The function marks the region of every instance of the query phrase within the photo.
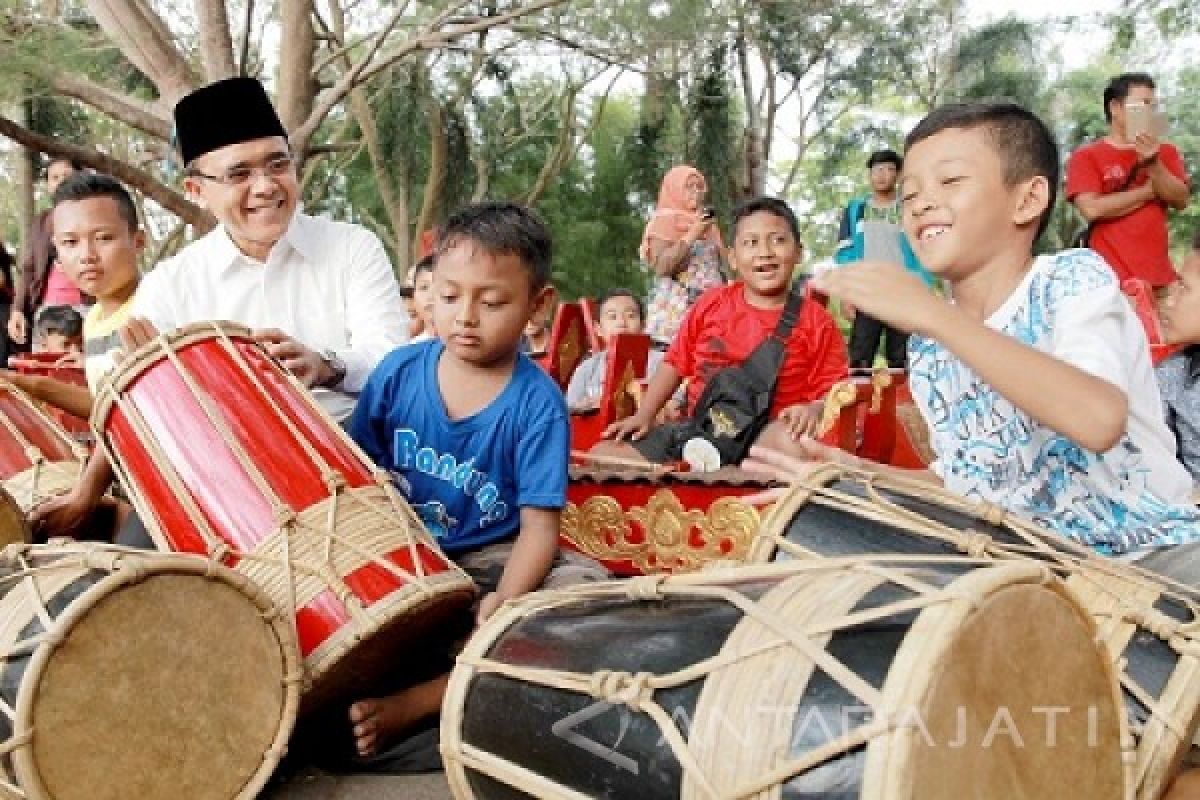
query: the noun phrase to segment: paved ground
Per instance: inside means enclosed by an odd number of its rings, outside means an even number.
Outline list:
[[[402,776],[331,775],[314,770],[306,770],[293,776],[285,783],[272,788],[262,795],[262,800],[448,800],[452,797],[443,773]]]

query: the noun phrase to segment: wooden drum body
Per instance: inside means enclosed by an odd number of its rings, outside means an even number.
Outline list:
[[[1127,776],[1122,761],[1123,721],[1114,673],[1091,620],[1066,588],[1043,567],[1031,564],[992,566],[947,560],[895,569],[842,559],[626,581],[533,594],[501,609],[471,638],[452,675],[443,711],[442,749],[452,790],[457,798],[672,798],[821,797],[924,800],[1040,797],[1051,786],[1070,787],[1071,797],[1123,798]],[[1057,709],[1052,726],[1045,718],[1046,709]]]
[[[1200,722],[1200,644],[1196,593],[1122,562],[1103,558],[996,506],[976,504],[926,483],[864,473],[830,464],[820,468],[771,509],[747,558],[752,563],[782,562],[794,559],[864,557],[895,563],[897,559],[960,556],[996,561],[1030,562],[1044,565],[1062,578],[1096,621],[1098,631],[1119,671],[1129,727],[1138,743],[1132,781],[1138,798],[1159,798],[1177,771]],[[1030,613],[1027,624],[1040,625],[1038,617]]]
[[[305,700],[307,708],[362,691],[374,679],[393,668],[399,654],[432,627],[470,607],[476,591],[470,579],[441,553],[384,472],[377,469],[297,382],[266,355],[243,328],[230,323],[202,323],[161,336],[126,359],[100,391],[92,420],[121,480],[157,546],[164,550],[210,554],[253,578],[294,620],[310,684]]]
[[[37,546],[11,545],[0,556],[0,749],[0,796],[41,800],[225,800],[256,797],[281,758],[296,718],[302,673],[291,624],[275,611],[269,599],[245,577],[202,558],[91,545]]]

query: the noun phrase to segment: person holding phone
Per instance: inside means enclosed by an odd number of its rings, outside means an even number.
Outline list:
[[[1075,151],[1067,162],[1066,195],[1088,222],[1087,245],[1106,260],[1122,282],[1132,278],[1145,280],[1158,290],[1176,281],[1177,275],[1168,253],[1167,210],[1187,207],[1190,189],[1184,164],[1177,147],[1164,140],[1165,130],[1164,118],[1158,110],[1155,81],[1146,73],[1125,73],[1112,79],[1103,93],[1104,109],[1110,128],[1108,135]]]
[[[703,205],[708,183],[695,167],[680,165],[669,170],[663,180],[656,209],[644,232],[639,252],[640,258],[656,277],[647,301],[646,332],[656,341],[668,343],[672,341],[684,316],[703,292],[724,283],[721,267],[723,244],[714,209]]]

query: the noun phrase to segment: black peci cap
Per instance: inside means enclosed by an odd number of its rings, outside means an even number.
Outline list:
[[[278,136],[286,138],[287,134],[262,84],[256,79],[248,77],[237,77],[220,81],[198,89],[180,100],[174,108],[175,127],[183,163],[187,165],[200,156],[226,146],[259,139]]]

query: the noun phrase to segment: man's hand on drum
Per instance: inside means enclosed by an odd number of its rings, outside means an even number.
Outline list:
[[[800,453],[799,457],[783,453],[774,449],[758,445],[752,446],[747,457],[739,464],[742,470],[760,474],[789,486],[770,489],[740,498],[745,502],[754,505],[765,505],[775,502],[788,492],[790,485],[804,480],[820,464],[826,462],[840,463],[850,466],[860,466],[862,462],[856,457],[839,449],[823,443],[809,436],[803,436],[794,443]]]
[[[636,441],[642,439],[654,425],[653,417],[647,419],[639,412],[615,422],[607,427],[602,434],[602,439],[611,439],[619,442],[627,439]]]
[[[283,367],[291,372],[304,385],[311,388],[329,378],[326,365],[320,354],[278,329],[264,329],[253,332],[254,339]]]
[[[76,488],[69,492],[53,497],[35,507],[30,513],[29,522],[34,541],[43,542],[50,538],[62,537],[77,538],[85,531],[90,520],[96,509],[96,504]]]
[[[132,318],[119,330],[119,337],[125,354],[130,353],[154,339],[158,336],[158,331],[154,324],[143,318]]]

